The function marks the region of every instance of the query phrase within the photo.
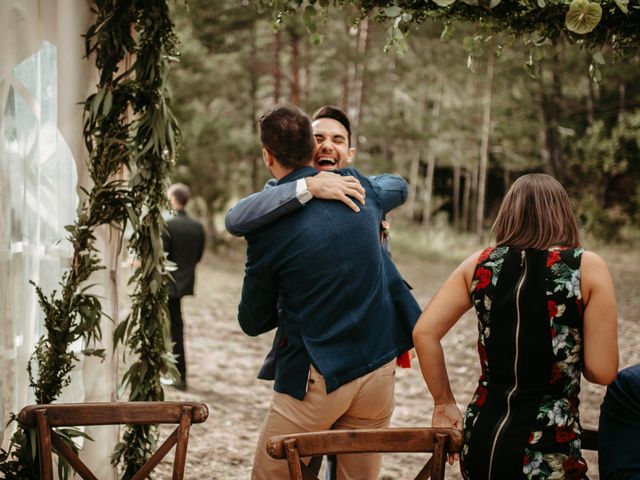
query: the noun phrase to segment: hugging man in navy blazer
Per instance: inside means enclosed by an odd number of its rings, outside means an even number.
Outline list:
[[[282,345],[276,357],[274,395],[258,441],[252,475],[252,479],[277,479],[287,477],[287,462],[270,459],[266,451],[266,442],[271,435],[336,428],[380,428],[388,426],[394,406],[394,383],[395,357],[412,347],[411,333],[420,309],[397,271],[379,243],[379,226],[383,210],[380,199],[367,179],[354,169],[345,169],[339,173],[356,177],[365,189],[367,201],[358,214],[340,202],[317,200],[246,236],[248,243],[246,270],[238,318],[243,331],[253,337],[279,326],[286,333],[286,344]],[[318,173],[309,166],[315,145],[309,118],[295,106],[272,107],[260,118],[260,134],[265,162],[279,184],[289,183]],[[338,479],[376,479],[380,466],[381,456],[377,454],[338,456]]]

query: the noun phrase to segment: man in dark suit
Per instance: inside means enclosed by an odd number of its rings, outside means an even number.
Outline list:
[[[169,188],[168,193],[175,215],[167,221],[167,232],[162,235],[163,247],[169,261],[175,263],[177,269],[172,272],[173,279],[169,285],[169,310],[171,322],[171,334],[174,345],[173,352],[176,357],[180,379],[175,383],[175,387],[185,391],[187,387],[186,365],[181,304],[182,296],[194,294],[195,271],[196,265],[200,260],[204,251],[205,239],[204,230],[201,224],[187,215],[185,208],[190,198],[190,190],[185,184],[177,183]]]
[[[379,227],[384,205],[369,181],[354,169],[345,169],[338,174],[355,176],[365,189],[367,201],[358,214],[340,202],[317,200],[246,236],[248,244],[246,269],[238,320],[244,332],[254,337],[277,327],[283,329],[285,341],[280,347],[275,362],[275,379],[273,399],[258,442],[252,475],[253,479],[287,478],[287,463],[271,459],[266,452],[266,442],[271,435],[336,428],[380,428],[388,426],[394,406],[394,384],[395,358],[412,347],[411,332],[421,310],[379,242]],[[265,112],[260,121],[260,134],[265,162],[278,184],[290,183],[318,172],[309,166],[315,146],[309,118],[294,106],[277,106]],[[382,458],[377,454],[343,456],[338,458],[338,478],[376,478]]]

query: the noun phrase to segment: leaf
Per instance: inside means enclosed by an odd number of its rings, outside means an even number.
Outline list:
[[[310,35],[309,39],[312,45],[316,46],[320,45],[323,41],[324,40],[324,36],[323,35],[316,32]]]
[[[602,15],[602,9],[599,4],[588,0],[573,0],[565,16],[565,23],[568,30],[580,34],[585,34],[591,32],[597,26],[601,19]]]
[[[628,14],[628,6],[629,0],[614,0],[619,9],[625,14]]]
[[[600,52],[595,52],[592,57],[594,61],[598,64],[603,65],[606,63],[603,54]]]
[[[112,105],[113,96],[111,91],[110,89],[106,92],[102,108],[102,116],[106,116],[110,113]]]
[[[391,6],[393,7],[388,7],[384,9],[384,13],[387,17],[394,18],[398,16],[402,13],[402,9],[400,7],[396,6]]]
[[[546,4],[545,0],[537,0],[537,3],[540,8],[545,8]]]
[[[457,0],[432,0],[433,2],[442,7],[446,7],[452,5]]]
[[[475,42],[473,37],[468,36],[463,38],[463,48],[467,51],[473,51],[475,48]]]

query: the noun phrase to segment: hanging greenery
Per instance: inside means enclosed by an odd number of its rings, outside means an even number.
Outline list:
[[[96,93],[91,95],[84,104],[84,137],[89,156],[88,170],[94,185],[79,208],[76,222],[67,228],[73,249],[72,265],[63,277],[60,290],[47,295],[37,286],[36,291],[43,312],[46,333],[38,343],[29,366],[29,378],[38,403],[52,403],[70,381],[70,373],[79,358],[69,345],[81,338],[86,347],[81,354],[104,356],[104,350],[89,348],[101,339],[100,322],[103,314],[99,300],[85,284],[91,274],[102,268],[95,246],[95,230],[102,225],[110,225],[123,232],[128,219],[135,229],[129,244],[139,263],[130,282],[135,283],[131,313],[116,329],[115,342],[125,341],[130,352],[137,356],[123,379],[121,389],[130,388],[129,400],[163,400],[160,374],[176,374],[169,346],[166,278],[160,234],[164,226],[162,211],[167,208],[166,185],[175,151],[178,129],[167,103],[167,77],[170,61],[174,58],[176,39],[166,2],[154,0],[94,0],[95,23],[86,34],[87,56],[94,55],[100,78]],[[18,426],[8,451],[0,450],[0,472],[8,479],[39,479],[35,431],[24,431]],[[123,463],[124,478],[129,478],[146,460],[154,448],[157,436],[155,427],[128,427],[113,457],[114,463]],[[71,444],[71,438],[82,434],[72,428],[57,432]],[[59,474],[65,479],[70,471],[65,463],[59,461]],[[129,171],[129,183],[115,179],[125,168]]]
[[[331,6],[340,7],[350,4],[359,9],[361,16],[371,15],[381,21],[389,23],[390,43],[401,43],[412,25],[430,19],[442,20],[445,24],[445,32],[453,23],[461,21],[475,23],[479,28],[494,32],[500,32],[515,37],[527,39],[538,44],[548,41],[554,43],[561,38],[593,48],[610,47],[621,54],[636,50],[640,40],[640,5],[631,5],[628,0],[411,0],[261,0],[260,5],[273,11],[276,21],[280,23],[285,15],[300,11],[313,39],[320,40],[316,19]]]
[[[96,64],[101,72],[99,91],[92,101],[94,112],[108,112],[109,124],[88,123],[85,131],[97,133],[102,154],[117,159],[130,170],[128,215],[134,230],[129,246],[136,260],[136,267],[130,282],[135,284],[130,315],[115,329],[114,343],[124,342],[129,353],[135,356],[122,380],[121,393],[129,387],[129,401],[150,401],[163,400],[164,396],[160,380],[161,374],[177,375],[170,351],[166,280],[161,235],[164,224],[162,214],[168,207],[166,192],[168,175],[174,158],[178,129],[168,104],[167,78],[171,61],[175,59],[176,37],[166,1],[152,0],[121,0],[116,2],[102,0],[95,1],[96,23],[87,33],[88,51],[96,55]],[[122,465],[124,479],[131,478],[155,449],[158,429],[148,426],[128,426],[113,456],[113,463]]]

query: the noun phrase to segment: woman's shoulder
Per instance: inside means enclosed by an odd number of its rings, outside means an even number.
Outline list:
[[[583,250],[581,256],[581,268],[584,272],[585,269],[589,270],[593,269],[598,270],[598,269],[607,268],[606,262],[601,256],[594,252],[589,250]]]

